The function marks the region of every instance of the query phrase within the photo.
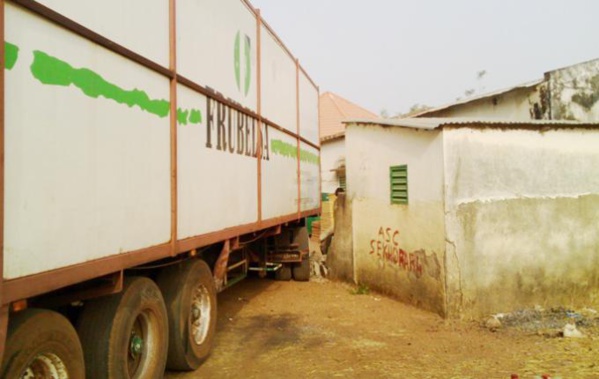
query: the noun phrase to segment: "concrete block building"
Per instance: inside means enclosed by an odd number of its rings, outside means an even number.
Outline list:
[[[352,263],[354,280],[418,306],[451,317],[475,317],[537,305],[599,306],[599,124],[567,121],[527,120],[415,118],[411,119],[362,120],[349,122],[345,134],[348,190],[342,206],[346,208],[345,230],[336,229],[336,237],[351,242],[350,248],[336,253],[339,259]]]

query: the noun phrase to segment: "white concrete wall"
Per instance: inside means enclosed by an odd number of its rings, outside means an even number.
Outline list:
[[[552,114],[554,119],[564,119],[591,122],[589,121],[599,121],[599,59],[582,63],[561,69],[553,71],[549,73],[549,83],[551,92]]]
[[[345,138],[341,138],[332,141],[326,142],[321,145],[321,178],[322,186],[321,191],[324,193],[334,193],[339,186],[339,179],[336,172],[334,170],[339,167],[340,163],[345,161]]]
[[[444,314],[443,290],[444,232],[443,209],[443,146],[441,132],[417,131],[400,128],[387,128],[375,126],[350,125],[346,132],[346,149],[348,192],[347,196],[353,210],[353,245],[356,281],[422,307]],[[409,205],[390,204],[390,166],[408,164]]]
[[[447,249],[448,313],[477,316],[534,305],[591,306],[599,301],[599,157],[599,132],[595,130],[549,130],[545,131],[460,128],[444,130]]]

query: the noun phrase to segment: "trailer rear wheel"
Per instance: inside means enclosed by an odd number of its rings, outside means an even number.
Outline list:
[[[162,378],[164,374],[168,342],[167,315],[163,299],[159,289],[153,281],[144,277],[126,278],[122,292],[94,300],[86,304],[79,318],[78,329],[85,356],[87,379],[101,378],[106,379],[128,378],[135,379]]]
[[[292,270],[290,265],[288,264],[282,264],[282,265],[279,269],[275,271],[275,280],[282,281],[287,281],[291,280],[292,276]]]
[[[293,269],[293,276],[294,280],[299,281],[309,281],[310,277],[310,261],[308,257],[307,256],[302,259],[301,263],[298,263],[294,264]]]
[[[162,270],[158,277],[157,282],[163,294],[167,308],[169,328],[169,345],[167,363],[168,369],[187,371],[196,370],[208,356],[211,350],[216,328],[217,307],[216,294],[213,277],[210,269],[204,261],[198,259],[190,262],[185,262]]]
[[[80,342],[75,329],[65,317],[53,311],[34,309],[28,309],[10,316],[3,367],[0,372],[0,378],[45,378],[68,379],[85,379],[85,372],[83,354]]]

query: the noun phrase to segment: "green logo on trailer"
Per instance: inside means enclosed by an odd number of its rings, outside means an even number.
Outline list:
[[[243,92],[246,97],[249,92],[251,81],[252,68],[251,67],[251,41],[249,35],[241,35],[241,32],[237,32],[235,39],[234,50],[234,66],[236,82],[238,90]],[[243,89],[242,86],[242,70],[244,73]],[[243,43],[243,57],[242,54],[242,41]]]

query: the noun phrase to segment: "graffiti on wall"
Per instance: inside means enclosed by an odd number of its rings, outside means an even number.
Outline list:
[[[390,228],[380,227],[376,237],[370,241],[370,250],[369,255],[373,256],[386,265],[388,264],[397,267],[415,275],[418,279],[423,275],[423,263],[422,259],[423,251],[409,253],[400,247],[400,234],[399,230]]]

